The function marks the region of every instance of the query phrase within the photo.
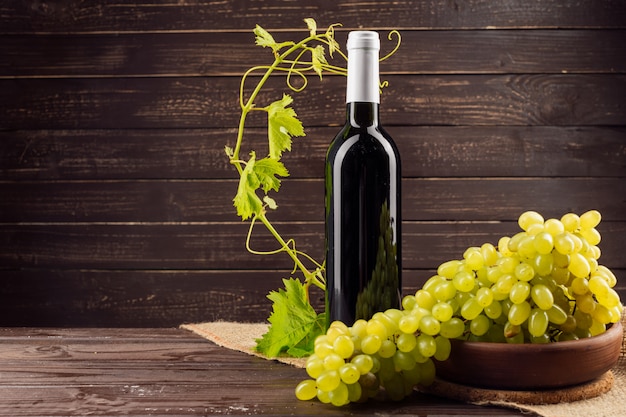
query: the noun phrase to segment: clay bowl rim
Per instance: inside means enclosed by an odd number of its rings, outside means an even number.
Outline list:
[[[470,348],[480,347],[480,349],[491,350],[496,350],[499,352],[519,353],[520,349],[530,353],[552,351],[570,350],[578,345],[588,345],[591,343],[595,345],[604,345],[605,339],[610,340],[614,337],[614,333],[624,333],[623,327],[620,321],[609,325],[605,332],[591,337],[574,340],[559,341],[542,344],[534,343],[527,343],[519,344],[505,343],[487,342],[469,341],[458,339],[449,340],[454,344],[462,344]],[[617,332],[617,329],[621,329],[621,332]]]
[[[588,338],[542,344],[515,344],[467,341],[458,339],[450,340],[452,351],[449,359],[436,364],[438,377],[446,381],[477,388],[526,391],[531,390],[553,390],[589,382],[605,373],[618,363],[624,344],[624,326],[620,321],[609,326],[604,333]],[[573,355],[594,354],[598,351],[610,352],[604,359],[589,367],[575,367],[561,373],[562,367],[558,372],[546,373],[549,369],[556,371],[560,361],[550,363],[541,369],[524,365],[525,360],[535,355],[539,355],[545,358],[562,356],[571,359]],[[499,367],[477,367],[471,359],[492,356],[501,362],[505,360],[514,367],[504,371]],[[511,378],[515,371],[520,372],[517,377]],[[537,379],[540,374],[543,378]]]

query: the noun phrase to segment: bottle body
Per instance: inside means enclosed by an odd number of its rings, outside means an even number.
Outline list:
[[[326,306],[327,323],[340,320],[349,325],[359,318],[369,319],[375,312],[399,307],[401,298],[401,171],[399,153],[391,137],[378,125],[378,103],[368,102],[352,102],[347,104],[347,123],[331,144],[327,153],[325,169],[326,189]]]
[[[379,124],[379,105],[380,99],[378,57],[380,44],[377,32],[358,31],[349,33],[347,46],[348,52],[348,65],[346,97],[346,122],[343,128],[331,143],[326,156],[325,172],[326,240],[326,313],[327,325],[337,319],[351,326],[357,319],[369,319],[374,313],[391,308],[399,308],[401,299],[401,171],[399,154],[395,143]]]

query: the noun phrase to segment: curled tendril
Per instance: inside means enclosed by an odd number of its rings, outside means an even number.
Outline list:
[[[301,65],[300,59],[307,51],[307,49],[302,49],[290,67],[287,71],[286,83],[291,90],[295,92],[300,92],[304,90],[308,84],[308,78],[304,72],[310,68],[298,69],[296,67],[297,65]],[[293,74],[297,75],[301,80],[303,84],[299,87],[293,86],[291,79]]]
[[[398,37],[397,38],[396,44],[392,51],[383,57],[378,60],[382,62],[387,59],[393,55],[394,55],[397,50],[399,49],[401,42],[401,36],[400,32],[396,30],[391,30],[393,31],[390,31],[387,37],[388,40],[392,41],[394,36]]]
[[[308,84],[308,77],[302,72],[293,68],[287,69],[288,73],[286,79],[287,86],[294,92],[300,92],[304,90]],[[302,86],[298,87],[292,84],[292,76],[294,74],[302,80]]]

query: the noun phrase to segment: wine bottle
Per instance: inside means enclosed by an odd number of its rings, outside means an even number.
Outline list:
[[[367,319],[377,312],[400,307],[401,291],[401,168],[398,150],[393,140],[379,124],[380,83],[379,78],[379,57],[380,41],[377,33],[370,31],[354,31],[349,33],[347,45],[348,55],[346,102],[346,123],[331,143],[327,152],[325,164],[326,313],[327,324],[338,319],[349,325],[360,318]]]

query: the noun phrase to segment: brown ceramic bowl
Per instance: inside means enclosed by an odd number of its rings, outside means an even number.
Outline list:
[[[594,337],[572,341],[557,342],[546,344],[515,344],[461,341],[453,339],[450,358],[442,362],[436,362],[438,378],[463,385],[485,388],[511,390],[546,390],[581,384],[596,379],[612,368],[619,359],[623,338],[623,328],[620,322],[613,325],[604,333]]]

